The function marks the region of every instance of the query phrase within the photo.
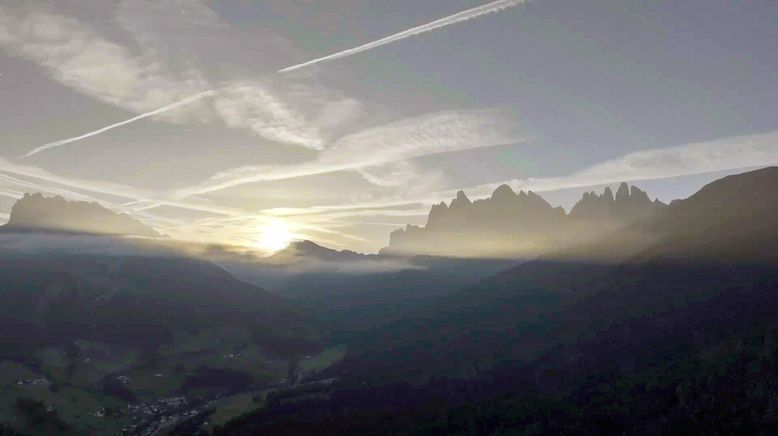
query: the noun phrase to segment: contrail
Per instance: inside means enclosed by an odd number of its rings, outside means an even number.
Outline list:
[[[215,91],[206,91],[196,94],[153,111],[147,112],[134,117],[102,128],[82,135],[53,142],[40,146],[23,155],[22,157],[28,157],[46,150],[62,146],[74,142],[91,137],[136,121],[172,110],[185,105],[190,104],[203,98],[213,95]]]
[[[465,21],[516,6],[524,3],[528,0],[499,0],[493,2],[418,26],[395,34],[360,46],[315,59],[279,70],[278,73],[287,73],[319,63],[339,59],[395,42],[407,38],[425,33],[453,24]]]
[[[498,0],[487,4],[473,8],[430,22],[383,38],[363,45],[278,70],[277,73],[283,74],[299,70],[318,63],[326,62],[346,57],[366,51],[404,39],[432,31],[450,25],[458,23],[520,5],[530,0]],[[69,138],[49,143],[36,148],[25,154],[21,157],[28,157],[44,151],[94,136],[105,132],[134,122],[149,117],[173,110],[179,107],[192,103],[205,97],[213,95],[224,87],[199,93],[153,111],[144,113],[137,116],[76,137]]]

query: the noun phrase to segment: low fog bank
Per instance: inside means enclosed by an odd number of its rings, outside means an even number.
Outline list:
[[[50,255],[73,256],[135,256],[158,257],[192,257],[210,261],[223,267],[235,275],[249,281],[256,282],[258,277],[269,278],[311,274],[361,275],[392,272],[404,270],[424,268],[404,258],[366,256],[348,260],[341,259],[331,261],[300,256],[281,264],[252,250],[238,246],[200,243],[167,239],[120,236],[93,235],[58,233],[41,233],[25,232],[0,234],[0,256],[33,256]]]
[[[177,247],[175,241],[133,237],[44,233],[7,233],[0,235],[0,254],[7,256],[12,255],[58,255],[131,256],[176,257],[186,255],[181,247]]]

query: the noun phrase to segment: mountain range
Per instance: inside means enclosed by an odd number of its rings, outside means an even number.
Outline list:
[[[410,227],[392,234],[390,246],[378,255],[333,250],[309,241],[299,241],[268,258],[221,259],[221,266],[178,250],[157,250],[150,240],[138,237],[133,252],[21,251],[18,244],[73,243],[98,239],[110,247],[125,236],[159,237],[159,233],[137,220],[89,203],[26,194],[14,207],[0,249],[0,328],[11,333],[0,337],[0,363],[21,362],[40,377],[108,402],[150,400],[163,395],[232,392],[294,376],[296,365],[328,346],[348,350],[308,376],[339,381],[324,385],[303,383],[299,399],[294,390],[268,397],[262,411],[244,415],[224,428],[224,434],[321,434],[326,432],[393,434],[405,428],[426,428],[430,434],[495,433],[509,428],[533,426],[541,433],[623,433],[657,422],[663,431],[694,414],[683,408],[690,404],[711,415],[730,414],[762,425],[767,414],[741,413],[703,400],[723,390],[749,404],[771,404],[758,395],[777,396],[768,366],[759,366],[771,348],[770,330],[778,331],[778,273],[778,166],[718,179],[686,199],[663,204],[632,185],[621,184],[616,191],[587,192],[569,212],[550,206],[541,196],[500,186],[489,198],[472,201],[461,191],[452,202],[433,206],[425,227]],[[733,388],[737,383],[714,382],[723,371],[741,381],[747,390]],[[615,404],[629,398],[617,414],[588,404]],[[707,367],[709,355],[722,355],[715,370]],[[702,433],[721,432],[703,422],[695,424]],[[676,369],[691,365],[706,378]],[[117,385],[118,375],[131,382]]]
[[[60,196],[52,197],[46,197],[39,193],[34,194],[26,194],[13,205],[8,223],[0,228],[0,232],[9,233],[35,232],[107,235],[135,236],[157,238],[162,236],[156,230],[140,221],[126,214],[119,214],[96,203],[91,202],[69,201]]]
[[[636,187],[621,183],[615,195],[608,186],[601,195],[591,192],[585,193],[567,215],[561,207],[553,207],[540,196],[532,191],[515,193],[508,185],[500,185],[490,197],[471,201],[462,190],[448,205],[443,202],[431,207],[425,227],[411,225],[391,233],[389,246],[381,250],[382,255],[411,255],[424,254],[457,257],[504,257],[531,258],[561,247],[577,245],[588,240],[594,240],[605,234],[640,220],[647,219],[667,206],[658,200],[652,201],[645,192]]]
[[[0,233],[0,386],[0,421],[11,422],[27,434],[127,434],[132,416],[133,434],[150,434],[173,409],[156,404],[160,398],[181,398],[201,402],[219,395],[241,392],[286,379],[301,356],[316,355],[325,336],[320,325],[307,313],[286,300],[259,287],[239,280],[226,270],[205,259],[189,255],[187,250],[139,221],[92,203],[66,201],[60,197],[47,198],[38,194],[26,195],[14,205],[9,222]],[[36,419],[13,421],[37,410]],[[45,426],[57,422],[57,432]]]
[[[424,345],[416,351],[443,357],[455,347],[473,346],[479,351],[462,357],[492,362],[503,359],[526,359],[540,347],[549,347],[554,341],[548,330],[532,332],[534,326],[547,323],[561,310],[570,316],[565,322],[587,323],[601,323],[613,316],[625,316],[627,309],[645,310],[640,304],[654,304],[656,310],[683,299],[711,298],[719,292],[744,286],[763,286],[771,281],[778,263],[778,166],[720,179],[707,185],[687,199],[675,201],[654,212],[651,217],[634,222],[593,241],[571,248],[560,249],[487,278],[472,287],[445,297],[429,308],[430,312],[410,317],[415,320],[423,319],[426,327],[422,329],[411,321],[393,326],[396,331],[416,331],[412,342]],[[446,359],[446,368],[455,368],[454,359]],[[386,334],[379,347],[386,347],[389,342]],[[586,311],[578,304],[588,300]],[[408,352],[409,343],[403,343],[404,354]],[[471,331],[478,331],[477,339],[472,337]],[[594,311],[591,318],[587,318],[587,311]],[[464,367],[471,367],[474,362],[470,361]]]
[[[289,393],[264,409],[231,422],[220,434],[405,434],[411,429],[419,434],[514,434],[517,428],[529,434],[676,434],[683,431],[699,434],[772,433],[778,424],[772,411],[778,388],[776,375],[778,311],[778,166],[717,179],[686,199],[656,208],[649,217],[642,217],[574,247],[557,247],[540,257],[505,270],[462,289],[442,295],[393,322],[372,329],[351,346],[350,354],[322,377],[341,377],[340,383],[325,390],[325,399],[299,403]],[[577,207],[575,213],[600,214],[605,207]],[[610,203],[607,192],[595,198],[590,204]],[[466,203],[461,195],[454,211]]]

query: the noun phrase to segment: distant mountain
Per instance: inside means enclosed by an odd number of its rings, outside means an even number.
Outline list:
[[[719,179],[686,199],[673,202],[647,219],[641,219],[574,249],[557,251],[502,272],[460,292],[441,297],[397,322],[381,326],[364,337],[327,377],[341,376],[340,384],[328,385],[319,403],[310,400],[312,387],[271,401],[264,410],[248,414],[226,425],[220,434],[399,434],[514,434],[517,429],[534,434],[774,434],[777,423],[773,409],[778,390],[778,210],[778,166]]]
[[[274,254],[266,259],[267,262],[278,265],[291,264],[302,261],[343,262],[350,262],[366,260],[377,257],[373,255],[367,255],[349,250],[342,250],[340,251],[321,246],[309,240],[292,242],[288,247]]]
[[[21,255],[11,250],[0,251],[0,371],[0,390],[6,393],[1,405],[9,411],[17,398],[28,398],[28,389],[9,390],[16,376],[42,383],[45,404],[55,404],[58,415],[75,430],[66,432],[32,431],[28,434],[113,434],[115,415],[105,415],[105,428],[83,423],[79,418],[94,411],[119,405],[126,411],[120,417],[128,420],[133,411],[124,408],[126,404],[152,404],[161,398],[213,399],[259,388],[288,378],[297,360],[321,351],[322,331],[314,320],[290,304],[258,287],[240,281],[210,262],[185,257],[148,255],[127,256],[123,255],[45,254]],[[136,421],[143,429],[162,417],[155,411]],[[80,398],[71,409],[59,408],[65,398]],[[16,234],[14,239],[47,239],[34,234]],[[67,235],[63,239],[84,239]],[[103,240],[119,239],[100,235]]]
[[[8,223],[0,228],[1,232],[60,232],[85,234],[160,237],[163,236],[151,227],[127,215],[114,212],[96,203],[73,201],[69,201],[59,196],[53,197],[44,197],[41,193],[27,194],[16,202],[12,208]]]
[[[382,341],[370,344],[358,366],[372,369],[374,357],[395,375],[431,376],[439,370],[467,372],[480,365],[492,365],[498,362],[533,360],[561,342],[571,341],[583,334],[594,334],[618,322],[636,317],[647,317],[661,324],[662,315],[696,302],[737,299],[738,293],[758,294],[760,303],[742,302],[749,309],[730,322],[750,322],[748,310],[758,311],[766,300],[778,305],[778,191],[778,166],[727,177],[707,185],[690,197],[661,208],[651,218],[639,221],[574,248],[560,250],[502,272],[458,293],[444,297],[417,314],[375,333]],[[710,316],[726,316],[725,312],[709,312]],[[713,327],[714,319],[704,321]]]
[[[0,342],[0,355],[12,355],[23,351],[47,346],[66,345],[76,340],[87,340],[140,349],[156,349],[161,345],[172,343],[177,335],[228,328],[243,328],[253,341],[270,353],[290,354],[299,349],[307,352],[314,342],[307,340],[315,332],[304,315],[279,298],[255,286],[239,281],[224,270],[209,262],[185,257],[44,255],[30,255],[0,254],[0,305],[3,309],[0,321],[3,331],[18,331],[18,335],[4,335]]]
[[[768,167],[763,169],[725,177],[709,184],[687,199],[673,201],[670,206],[653,220],[642,223],[635,229],[645,234],[657,235],[661,239],[642,254],[641,259],[654,258],[683,262],[689,259],[723,264],[738,263],[778,263],[778,184],[778,167]]]
[[[647,194],[636,187],[622,183],[615,196],[608,187],[601,196],[591,192],[586,193],[567,215],[561,207],[553,207],[540,196],[532,192],[520,191],[517,195],[508,185],[500,185],[489,198],[472,201],[461,190],[448,206],[443,202],[433,206],[424,227],[410,225],[403,229],[391,233],[389,246],[381,250],[382,254],[412,255],[424,254],[460,257],[533,257],[564,246],[574,245],[627,225],[638,220],[649,218],[667,205],[656,200],[652,202]]]
[[[605,188],[603,194],[599,195],[593,192],[584,193],[581,200],[572,208],[569,215],[571,219],[597,221],[601,220],[612,221],[619,223],[629,223],[649,217],[666,205],[658,200],[651,201],[647,194],[635,186],[630,186],[625,183],[621,183],[614,197],[610,187]]]
[[[27,398],[25,390],[7,391],[21,367],[24,377],[47,385],[45,404],[55,404],[60,417],[77,430],[61,434],[114,434],[115,416],[105,416],[105,428],[82,423],[79,417],[118,404],[151,404],[162,398],[178,397],[205,401],[288,380],[301,356],[317,355],[325,336],[320,324],[299,308],[257,286],[245,283],[211,262],[188,256],[198,248],[166,239],[127,238],[123,235],[157,236],[156,232],[139,222],[94,205],[28,195],[15,206],[12,219],[0,236],[0,359],[0,390],[7,393],[0,407],[10,411],[16,398]],[[72,395],[79,397],[78,406],[64,411],[59,401]],[[135,435],[161,417],[144,414]],[[49,430],[30,434],[54,434]]]

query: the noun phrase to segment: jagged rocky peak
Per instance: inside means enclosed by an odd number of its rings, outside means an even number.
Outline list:
[[[669,206],[656,199],[652,200],[647,193],[635,186],[621,182],[615,192],[608,186],[600,194],[592,191],[585,192],[569,213],[565,214],[563,209],[549,205],[541,196],[533,192],[514,191],[507,185],[501,185],[489,197],[471,202],[461,190],[448,207],[444,202],[433,206],[426,227],[410,225],[391,233],[389,246],[382,253],[406,255],[427,254],[460,257],[514,256],[524,258],[539,255],[599,238],[607,238],[626,226],[643,223],[671,215],[673,219],[663,221],[675,226],[682,221],[705,223],[708,217],[725,217],[733,222],[747,218],[752,211],[764,211],[773,212],[778,209],[774,188],[778,182],[778,167],[771,167],[741,175],[727,177],[707,185],[687,200],[676,200]]]
[[[628,184],[624,182],[622,182],[619,186],[616,193],[615,198],[616,201],[624,200],[630,196],[630,189]]]
[[[158,237],[162,236],[156,230],[131,216],[114,212],[94,202],[70,201],[60,196],[46,197],[39,193],[31,194],[27,193],[12,206],[9,221],[2,229],[6,232],[20,231],[31,232],[64,232],[89,234]]]
[[[542,207],[551,209],[552,207],[543,197],[530,190],[526,195],[526,200],[530,202],[531,204]]]
[[[519,197],[512,189],[508,184],[502,184],[495,190],[491,196],[491,200],[498,202],[511,202],[517,200]]]
[[[609,219],[624,222],[628,222],[651,215],[666,205],[658,200],[651,201],[647,193],[635,186],[631,186],[623,182],[619,186],[614,197],[610,187],[606,187],[603,194],[599,195],[592,191],[584,193],[580,201],[571,209],[570,216],[575,219],[592,220],[602,220]]]
[[[522,190],[517,194],[508,184],[502,184],[494,191],[488,200],[493,204],[498,206],[517,206],[526,209],[531,209],[535,208],[540,209],[552,209],[552,206],[545,201],[541,196],[531,191],[525,192]]]
[[[449,209],[445,202],[440,202],[439,204],[433,205],[428,216],[427,226],[434,226],[443,219],[446,215]]]
[[[464,192],[463,190],[458,191],[455,199],[451,203],[449,207],[450,210],[454,211],[458,209],[466,207],[471,205],[472,203],[471,201]]]
[[[614,195],[610,187],[606,187],[603,193],[603,197],[609,202],[613,202],[615,199]]]
[[[637,187],[633,185],[632,185],[630,189],[630,197],[636,198],[642,200],[646,200],[650,201],[648,194]]]
[[[598,232],[613,230],[639,219],[648,217],[666,205],[657,201],[651,201],[646,192],[622,182],[615,195],[611,189],[606,187],[602,193],[586,192],[568,215],[562,207],[553,207],[540,195],[532,191],[516,193],[508,184],[501,185],[488,197],[472,201],[460,190],[448,206],[442,202],[432,206],[425,227],[409,226],[391,233],[387,253],[428,253],[461,256],[471,251],[487,255],[526,251],[523,247],[548,247],[581,239],[583,235],[590,236]]]

